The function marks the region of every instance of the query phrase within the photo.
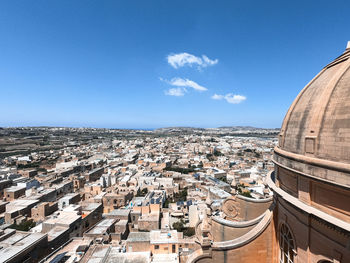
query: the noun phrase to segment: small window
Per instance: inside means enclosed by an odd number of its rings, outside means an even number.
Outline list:
[[[159,245],[155,245],[155,249],[158,250],[159,249]]]

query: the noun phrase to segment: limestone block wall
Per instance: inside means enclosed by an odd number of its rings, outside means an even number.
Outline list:
[[[217,262],[228,263],[233,262],[246,263],[257,262],[261,263],[265,263],[278,262],[274,260],[274,244],[275,246],[274,224],[270,222],[266,229],[252,241],[239,247],[233,249],[223,250],[219,250],[211,249],[210,253],[206,254],[205,252],[196,260],[193,262],[200,263],[212,263]]]
[[[307,213],[295,207],[281,198],[277,198],[277,205],[274,211],[277,219],[275,223],[276,237],[279,238],[279,229],[281,224],[285,224],[289,227],[294,239],[296,251],[295,262],[307,262],[316,263],[322,260],[329,260],[333,262],[350,262],[350,252],[347,248],[350,238],[350,233],[347,232],[322,220],[322,219],[311,216]],[[275,252],[275,257],[279,258],[278,249]]]
[[[256,224],[253,224],[245,226],[239,227],[228,224],[231,221],[224,220],[220,220],[220,221],[212,219],[211,230],[211,232],[213,239],[214,242],[218,242],[230,240],[237,238],[245,234],[255,227]],[[224,222],[226,221],[227,223]]]

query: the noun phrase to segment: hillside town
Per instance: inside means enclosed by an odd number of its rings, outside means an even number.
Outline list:
[[[266,184],[265,179],[274,166],[271,160],[273,149],[277,144],[277,130],[268,130],[249,127],[226,127],[214,129],[170,128],[152,131],[142,130],[120,130],[77,128],[57,128],[40,127],[36,128],[0,128],[0,247],[1,262],[147,262],[188,262],[189,257],[205,244],[205,222],[212,217],[226,218],[229,213],[224,209],[223,202],[239,196],[248,200],[264,200],[270,198],[272,194]]]

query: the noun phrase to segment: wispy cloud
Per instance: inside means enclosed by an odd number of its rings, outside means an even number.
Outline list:
[[[178,87],[180,88],[170,88],[169,90],[165,91],[165,94],[171,96],[184,96],[187,91],[185,88],[184,88]]]
[[[241,95],[228,94],[224,96],[226,97],[225,98],[227,102],[234,104],[238,104],[246,100],[246,97]]]
[[[215,100],[220,100],[224,99],[229,103],[234,104],[238,104],[246,100],[246,97],[242,95],[238,95],[230,93],[229,93],[225,95],[214,94],[211,98]]]
[[[176,77],[177,78],[173,78],[170,80],[168,80],[160,78],[160,80],[165,82],[173,86],[180,87],[185,87],[192,88],[198,91],[205,91],[208,89],[191,80],[187,79],[180,78]]]
[[[213,59],[215,60],[209,59],[206,55],[202,55],[202,57],[198,57],[194,55],[187,53],[183,52],[185,53],[171,54],[167,56],[167,60],[170,65],[176,69],[181,67],[188,66],[192,67],[193,65],[197,65],[198,69],[205,68],[205,67],[214,65],[218,63],[218,59]]]
[[[224,98],[224,96],[222,95],[214,94],[211,98],[215,100],[220,100]]]
[[[194,89],[198,91],[205,91],[208,89],[191,80],[187,79],[178,78],[174,78],[169,81],[170,86],[171,85],[181,87],[189,87]]]

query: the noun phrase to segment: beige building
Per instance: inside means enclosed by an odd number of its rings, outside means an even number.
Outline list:
[[[87,199],[93,197],[102,193],[102,186],[98,184],[85,184],[84,186],[84,190],[85,198]]]
[[[58,210],[58,203],[56,202],[48,203],[50,202],[42,202],[31,209],[31,218],[36,222],[45,220],[45,218],[54,212]]]
[[[4,196],[7,202],[8,201],[12,201],[18,199],[20,197],[25,195],[25,192],[26,188],[24,187],[13,186],[5,189],[4,190]]]
[[[152,254],[173,254],[173,253],[177,254],[178,252],[179,245],[178,238],[179,240],[178,234],[176,230],[166,231],[156,230],[152,230],[150,233],[150,246]]]
[[[129,252],[139,252],[150,251],[150,232],[131,232],[128,237],[126,241],[126,251]]]
[[[133,192],[119,192],[117,189],[116,192],[109,193],[103,196],[102,200],[104,209],[104,213],[109,213],[112,211],[121,207],[123,207],[131,200],[133,196]]]
[[[321,71],[299,94],[287,112],[279,136],[279,143],[275,150],[273,160],[275,164],[275,170],[269,178],[268,183],[275,195],[274,224],[277,235],[275,257],[283,260],[282,262],[350,262],[350,149],[350,41],[347,48],[343,54],[325,67]]]

